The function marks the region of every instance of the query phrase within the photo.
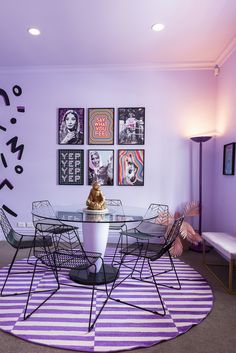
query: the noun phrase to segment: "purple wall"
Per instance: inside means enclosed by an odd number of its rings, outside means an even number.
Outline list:
[[[85,202],[90,189],[89,185],[79,186],[57,186],[57,151],[61,146],[57,144],[57,109],[64,107],[85,107],[85,128],[87,132],[87,107],[115,107],[115,119],[118,107],[146,107],[145,172],[145,187],[117,187],[117,166],[115,162],[115,187],[103,187],[104,194],[111,198],[121,198],[125,204],[133,204],[146,207],[151,202],[168,203],[173,211],[180,203],[198,198],[198,146],[189,140],[190,135],[215,130],[216,80],[212,71],[148,71],[144,72],[84,71],[41,70],[33,72],[29,71],[1,72],[0,87],[10,92],[13,85],[17,83],[23,88],[23,94],[19,98],[11,96],[11,108],[5,108],[1,101],[0,120],[15,114],[15,105],[26,105],[26,113],[17,116],[17,124],[13,125],[8,124],[8,135],[0,131],[2,151],[9,154],[9,148],[4,145],[8,137],[17,134],[25,145],[24,157],[21,161],[25,172],[20,175],[14,174],[15,156],[9,156],[9,170],[1,170],[2,175],[8,178],[15,186],[12,191],[5,188],[0,191],[1,202],[15,208],[19,215],[17,221],[31,221],[31,200],[48,199],[55,204],[73,204]],[[207,227],[211,224],[212,201],[211,186],[212,168],[208,168],[204,176],[204,221]],[[204,162],[207,167],[211,166],[214,141],[209,141],[204,148]],[[88,145],[84,145],[86,166]],[[120,146],[114,145],[115,157]],[[225,184],[234,178],[225,177]],[[87,174],[85,170],[85,180],[87,185]],[[230,193],[233,186],[229,186]]]
[[[236,91],[235,87],[236,67],[236,52],[234,52],[222,68],[218,78],[217,95],[218,95],[217,102],[217,128],[222,135],[216,138],[216,144],[214,154],[215,163],[214,168],[214,180],[213,209],[213,219],[212,228],[218,231],[230,232],[236,236],[236,216],[235,212],[236,208],[236,176],[226,176],[222,175],[223,157],[223,145],[233,142],[236,142]]]

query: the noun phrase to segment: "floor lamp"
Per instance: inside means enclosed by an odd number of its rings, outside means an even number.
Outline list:
[[[205,141],[206,142],[212,138],[212,136],[198,136],[194,137],[191,137],[191,140],[195,142],[199,143],[199,219],[198,232],[201,236],[202,232],[202,145]],[[202,245],[200,242],[199,244],[195,246],[191,246],[191,250],[199,252],[202,252]],[[209,252],[209,248],[205,250],[207,251],[208,250]]]

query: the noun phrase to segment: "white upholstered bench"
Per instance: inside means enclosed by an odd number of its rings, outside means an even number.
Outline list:
[[[202,233],[203,243],[203,261],[205,265],[221,282],[230,294],[236,293],[234,292],[233,291],[233,272],[234,262],[236,258],[236,237],[226,233],[214,232],[204,232]],[[205,247],[205,243],[206,243],[212,246],[215,250],[217,252],[225,259],[227,260],[229,264],[228,273],[228,287],[225,287],[225,286],[221,279],[211,270],[206,262]]]

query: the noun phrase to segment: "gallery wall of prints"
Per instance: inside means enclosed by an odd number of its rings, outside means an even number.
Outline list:
[[[120,186],[144,186],[144,165],[145,151],[141,146],[145,144],[145,108],[141,107],[113,108],[82,108],[77,107],[73,108],[58,108],[58,143],[61,147],[58,150],[58,185],[92,185],[96,180],[101,185],[111,186],[116,184]],[[114,175],[114,166],[117,166],[117,176]],[[114,148],[116,142],[116,148]]]

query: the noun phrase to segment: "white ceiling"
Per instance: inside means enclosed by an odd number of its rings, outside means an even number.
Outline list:
[[[211,68],[216,64],[220,64],[234,51],[236,40],[236,0],[0,0],[0,67],[27,67],[42,66],[105,67],[152,67],[190,67]],[[151,31],[151,25],[158,22],[165,23],[165,30],[159,33]],[[35,37],[28,35],[27,28],[35,26],[41,29],[41,36]]]

